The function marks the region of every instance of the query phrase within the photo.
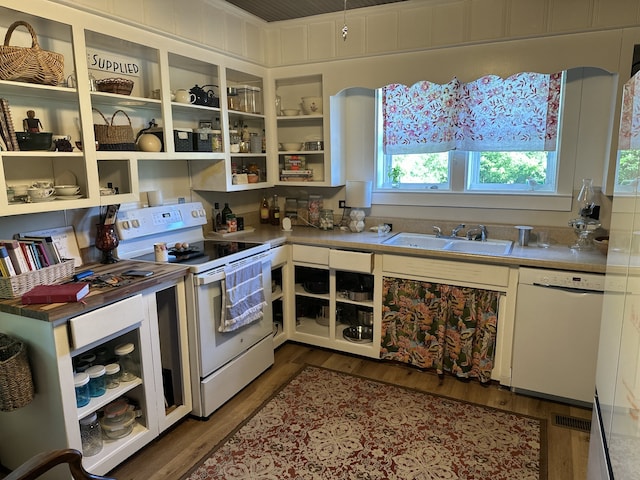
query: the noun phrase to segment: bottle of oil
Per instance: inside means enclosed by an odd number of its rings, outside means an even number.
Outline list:
[[[223,209],[221,213],[221,224],[223,229],[226,228],[227,222],[227,217],[232,214],[232,210],[230,209],[229,205],[226,201]]]
[[[263,224],[269,224],[270,222],[270,208],[269,203],[265,196],[264,196],[261,203],[260,208],[260,223]]]
[[[271,225],[276,225],[276,226],[280,225],[280,210],[278,204],[278,196],[274,195],[270,210],[270,221]]]

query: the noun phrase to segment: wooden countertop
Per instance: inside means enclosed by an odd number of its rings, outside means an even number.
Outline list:
[[[399,232],[393,232],[380,236],[375,232],[366,231],[359,233],[354,233],[337,229],[325,231],[309,227],[295,226],[291,232],[286,232],[276,227],[266,225],[257,227],[254,232],[235,235],[228,239],[262,242],[268,242],[273,246],[288,243],[331,247],[355,250],[433,258],[512,266],[523,266],[574,271],[589,273],[605,273],[607,257],[595,249],[591,251],[576,251],[563,244],[552,245],[548,248],[540,248],[535,245],[524,247],[518,246],[515,241],[512,253],[504,256],[482,255],[445,251],[419,249],[387,245],[382,242]]]
[[[95,273],[86,280],[94,279],[101,275],[112,275],[119,278],[128,269],[150,270],[155,273],[148,277],[122,277],[127,280],[121,285],[115,286],[101,286],[91,282],[89,294],[79,302],[27,305],[23,305],[20,298],[0,301],[0,312],[9,313],[55,323],[64,323],[68,318],[79,315],[115,302],[166,282],[174,281],[183,277],[188,274],[188,267],[177,264],[163,264],[126,260],[122,260],[116,263],[105,265],[99,263],[83,265],[78,271],[91,270]],[[71,280],[71,278],[61,279],[61,282]]]

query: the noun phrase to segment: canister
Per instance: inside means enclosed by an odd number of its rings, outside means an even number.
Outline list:
[[[137,378],[138,366],[134,356],[135,347],[133,343],[126,343],[117,346],[114,351],[118,358],[118,362],[120,366],[121,373],[120,376],[120,380],[124,382],[128,382]]]
[[[240,110],[249,113],[261,113],[262,98],[261,97],[261,89],[258,87],[247,85],[238,86],[238,94],[240,98]]]
[[[89,383],[89,375],[84,372],[74,374],[75,393],[76,397],[76,403],[77,407],[82,407],[86,405],[90,402]]]
[[[89,393],[91,397],[100,397],[106,393],[105,368],[103,365],[94,365],[88,368],[86,372],[89,377]]]
[[[319,225],[321,230],[332,230],[334,227],[334,217],[333,210],[329,209],[324,209],[320,211]]]
[[[97,413],[95,412],[83,418],[79,421],[83,456],[87,457],[96,455],[101,451],[103,447],[102,430],[97,417]]]
[[[106,388],[110,389],[118,387],[120,383],[120,365],[117,363],[112,363],[105,366],[105,380]]]
[[[212,148],[213,152],[220,152],[223,150],[222,141],[222,137],[221,130],[213,130],[212,133]]]

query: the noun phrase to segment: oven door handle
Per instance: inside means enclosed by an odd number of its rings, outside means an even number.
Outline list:
[[[212,283],[219,282],[225,278],[224,268],[219,268],[210,271],[195,275],[195,284],[198,286],[206,285]]]

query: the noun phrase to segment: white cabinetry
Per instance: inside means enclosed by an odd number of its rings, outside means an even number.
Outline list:
[[[381,329],[381,285],[376,274],[379,269],[379,256],[372,253],[346,251],[313,246],[293,245],[292,251],[295,285],[295,313],[288,331],[291,339],[305,343],[375,358],[379,358],[379,349]],[[368,317],[367,322],[372,322],[371,339],[352,341],[344,335],[345,329],[362,324],[362,317]],[[352,296],[350,292],[358,292],[362,295]],[[358,312],[371,313],[363,316]]]
[[[282,344],[288,339],[284,328],[285,324],[284,319],[291,299],[284,292],[289,291],[291,283],[290,278],[289,259],[291,246],[287,245],[283,245],[272,249],[270,253],[272,274],[272,309],[274,328],[274,349]]]
[[[184,282],[162,284],[144,292],[60,323],[55,323],[4,313],[0,314],[2,331],[26,342],[36,390],[34,399],[29,405],[0,417],[0,429],[12,442],[0,442],[0,461],[11,470],[37,453],[53,449],[70,447],[82,450],[79,420],[94,412],[100,414],[105,405],[124,396],[140,411],[131,434],[116,440],[105,439],[101,453],[83,458],[83,464],[89,471],[99,474],[106,473],[155,438],[161,432],[191,411],[184,292]],[[73,376],[81,356],[88,354],[102,355],[108,360],[113,359],[115,346],[124,343],[134,343],[134,359],[139,366],[136,378],[106,391],[105,395],[92,398],[88,405],[77,408]]]
[[[80,197],[29,203],[14,200],[9,194],[0,194],[0,216],[137,201],[139,196],[138,161],[170,161],[181,166],[185,177],[191,176],[191,188],[199,190],[234,191],[269,187],[276,175],[269,172],[270,165],[262,142],[254,143],[254,150],[234,152],[230,143],[230,130],[245,128],[257,138],[268,135],[263,100],[265,69],[198,47],[68,7],[50,8],[49,1],[36,0],[27,3],[9,0],[0,8],[0,33],[4,33],[14,21],[25,20],[35,28],[41,48],[65,55],[64,82],[56,86],[0,81],[1,97],[8,100],[16,130],[20,132],[27,110],[34,110],[45,131],[58,135],[70,135],[73,148],[72,152],[32,151],[0,151],[0,181],[5,185],[26,185],[38,180],[74,182],[80,186]],[[154,120],[157,124],[164,149],[160,152],[149,152],[132,149],[107,149],[106,144],[95,146],[94,125],[106,122],[95,109],[99,110],[109,123],[119,126],[131,126],[134,138]],[[202,137],[193,132],[186,144],[174,135],[174,130],[198,129],[203,121],[220,130],[221,149],[206,148],[209,137]],[[133,80],[134,84],[130,94],[95,91],[90,81],[90,75],[97,79],[122,78]],[[204,90],[206,97],[216,101],[195,104],[178,102],[173,95],[182,88],[189,92],[196,87]],[[30,33],[19,27],[12,36],[11,44],[23,46],[31,43]],[[233,102],[248,92],[254,94],[253,103]],[[111,186],[116,195],[101,195],[101,189]],[[82,141],[82,151],[75,147],[75,141]],[[39,16],[45,10],[47,18]]]
[[[0,195],[0,215],[6,215],[57,210],[64,204],[51,197],[44,202],[28,203],[13,198],[4,189],[9,186],[28,185],[37,180],[53,180],[57,178],[73,178],[80,187],[83,198],[64,201],[65,208],[89,206],[88,196],[97,194],[97,170],[95,164],[88,163],[81,152],[25,151],[2,151],[0,153],[0,182],[3,186],[3,191]],[[41,124],[40,131],[73,136],[74,140],[79,140],[80,104],[79,89],[8,81],[0,81],[0,97],[7,100],[16,133],[23,131],[23,119],[27,117],[27,110],[34,110]],[[13,22],[20,20],[27,21],[34,29],[41,48],[63,54],[65,58],[65,76],[74,71],[74,40],[79,34],[79,30],[65,22],[55,14],[49,21],[36,15],[0,7],[0,30],[6,31]],[[24,27],[20,26],[13,32],[9,44],[13,46],[30,46],[33,39]]]
[[[333,163],[329,150],[330,145],[327,136],[328,101],[324,95],[322,74],[275,78],[275,99],[277,123],[277,144],[273,146],[273,150],[277,150],[277,175],[274,179],[274,183],[291,186],[316,186],[333,186],[345,184],[343,171],[337,163]],[[302,170],[312,171],[312,177],[306,178],[291,171],[289,159],[293,157],[304,157],[304,166]],[[316,97],[322,100],[321,108],[316,112],[304,111],[302,104],[304,97]]]

